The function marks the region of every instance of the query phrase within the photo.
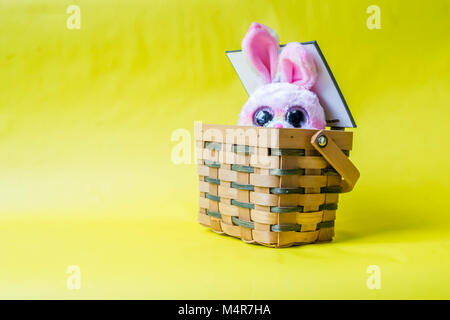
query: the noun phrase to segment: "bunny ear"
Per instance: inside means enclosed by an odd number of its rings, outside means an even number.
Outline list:
[[[279,64],[279,69],[281,81],[294,84],[302,88],[309,89],[314,85],[317,79],[317,71],[315,63],[306,50],[300,43],[293,42],[287,44],[283,49],[280,55]]]
[[[248,60],[256,70],[263,78],[266,83],[269,83],[275,78],[278,59],[278,37],[274,31],[264,25],[256,23],[252,23],[242,42],[242,48]]]

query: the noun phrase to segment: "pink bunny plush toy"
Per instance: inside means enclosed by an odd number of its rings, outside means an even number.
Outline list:
[[[300,43],[294,42],[288,43],[282,50],[278,58],[279,41],[276,33],[265,25],[253,23],[250,27],[242,42],[242,49],[249,63],[264,81],[264,84],[252,93],[240,112],[238,125],[247,126],[258,126],[283,128],[325,129],[326,123],[323,109],[316,94],[310,90],[317,80],[317,70],[313,60],[308,54],[306,50]]]

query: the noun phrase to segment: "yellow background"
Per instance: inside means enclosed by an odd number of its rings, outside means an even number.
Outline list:
[[[168,1],[1,1],[0,8],[0,298],[268,298],[272,299],[365,298],[450,298],[450,274],[449,145],[448,140],[450,76],[449,51],[450,10],[448,1],[300,1]],[[340,196],[334,242],[275,250],[247,244],[233,238],[217,235],[197,224],[197,178],[195,165],[176,165],[171,162],[172,132],[179,127],[193,132],[193,122],[235,124],[246,94],[223,51],[240,48],[242,38],[253,20],[276,29],[282,42],[318,40],[357,122],[352,159],[361,171],[361,179],[352,193]],[[66,289],[67,266],[80,266],[82,283],[80,291]],[[68,30],[66,8],[73,3],[81,8],[81,30]],[[381,8],[381,30],[368,30],[366,8],[374,3]],[[378,265],[381,270],[381,290],[369,290],[366,285],[368,265]]]

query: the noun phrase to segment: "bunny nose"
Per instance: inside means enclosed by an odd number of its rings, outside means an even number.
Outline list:
[[[274,128],[283,128],[283,125],[279,123],[278,123],[274,125]]]

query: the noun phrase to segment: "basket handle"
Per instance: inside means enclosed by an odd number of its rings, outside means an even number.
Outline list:
[[[360,176],[359,171],[349,159],[336,144],[333,140],[323,129],[314,134],[311,139],[311,143],[316,150],[328,161],[331,165],[343,178],[343,188],[342,192],[348,192],[352,190]]]

